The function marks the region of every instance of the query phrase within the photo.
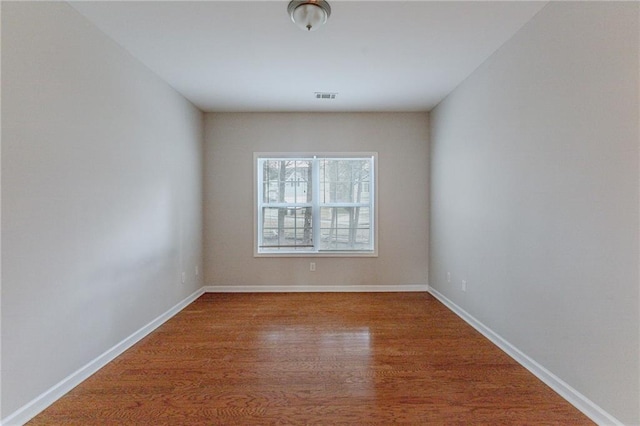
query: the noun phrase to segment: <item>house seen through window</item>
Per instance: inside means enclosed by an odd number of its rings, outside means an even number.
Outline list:
[[[375,154],[368,153],[348,156],[324,155],[301,155],[293,157],[282,155],[256,155],[256,221],[256,254],[324,253],[371,254],[375,253]]]

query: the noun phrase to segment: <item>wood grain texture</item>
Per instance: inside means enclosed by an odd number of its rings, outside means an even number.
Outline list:
[[[134,424],[150,425],[349,424],[388,424],[585,425],[594,423],[427,293],[263,293],[259,294],[205,294],[165,324],[66,395],[31,421],[29,425],[111,425]]]

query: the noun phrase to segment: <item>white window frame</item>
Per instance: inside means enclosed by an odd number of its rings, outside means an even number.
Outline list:
[[[253,217],[254,239],[254,257],[378,257],[378,186],[377,182],[378,152],[356,152],[340,153],[328,152],[297,153],[275,152],[254,152],[253,165],[253,172],[254,192],[253,197],[254,213]],[[264,158],[303,160],[328,158],[349,159],[361,159],[366,158],[372,160],[371,184],[374,190],[370,192],[370,219],[372,246],[372,250],[351,250],[347,251],[329,250],[319,250],[317,246],[313,250],[295,251],[280,250],[276,251],[260,251],[262,230],[259,212],[263,205],[262,175],[258,169],[259,160]],[[320,219],[319,186],[314,186],[313,200],[312,204],[313,236],[314,245],[319,240],[320,234],[319,217]],[[319,182],[319,167],[313,167],[314,182]],[[322,207],[340,207],[340,202],[330,204],[322,204]]]

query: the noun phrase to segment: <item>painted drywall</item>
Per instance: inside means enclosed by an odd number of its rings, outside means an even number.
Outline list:
[[[205,236],[205,279],[207,284],[217,286],[282,286],[427,285],[428,224],[427,220],[428,184],[428,115],[423,113],[211,113],[205,115]],[[378,258],[254,258],[253,152],[378,152]],[[309,272],[309,261],[316,262],[316,272]]]
[[[200,288],[203,280],[195,275],[195,265],[202,265],[202,113],[111,40],[98,31],[65,2],[2,2],[2,415],[3,419]],[[181,271],[186,273],[186,283],[181,283]]]
[[[431,112],[430,285],[626,425],[640,423],[639,290],[639,40],[638,3],[552,2]],[[467,280],[467,292],[461,291],[461,280]]]

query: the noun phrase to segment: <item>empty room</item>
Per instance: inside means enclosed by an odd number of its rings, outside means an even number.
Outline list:
[[[290,1],[1,1],[1,168],[0,425],[39,425],[460,424],[640,425],[640,2],[294,0]]]

